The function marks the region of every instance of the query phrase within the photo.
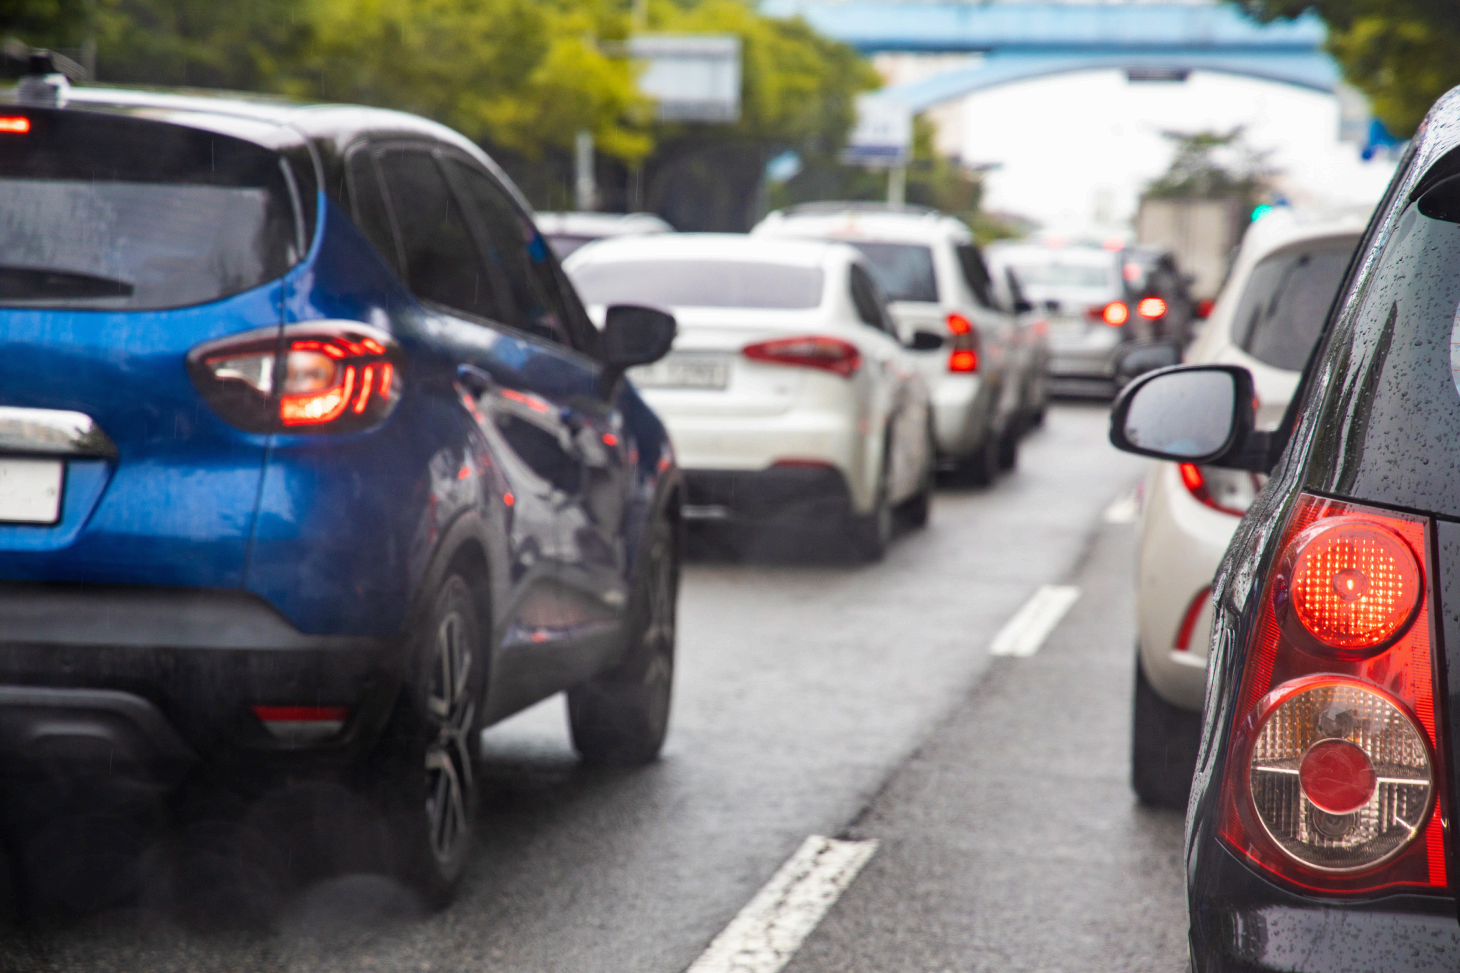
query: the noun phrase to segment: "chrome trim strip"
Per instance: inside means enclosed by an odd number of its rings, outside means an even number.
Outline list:
[[[109,436],[88,415],[72,411],[0,406],[0,454],[12,453],[70,456],[115,457],[118,451]]]

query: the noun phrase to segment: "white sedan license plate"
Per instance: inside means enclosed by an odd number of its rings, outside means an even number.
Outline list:
[[[722,356],[711,356],[672,355],[653,364],[632,369],[629,375],[634,384],[642,388],[670,388],[722,390],[728,386],[729,372],[729,362]]]
[[[0,458],[0,523],[53,524],[59,520],[64,464],[58,460]]]

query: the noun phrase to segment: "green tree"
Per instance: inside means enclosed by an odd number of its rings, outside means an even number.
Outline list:
[[[1150,184],[1145,194],[1152,197],[1242,198],[1250,203],[1255,201],[1272,172],[1267,161],[1268,153],[1255,151],[1242,141],[1243,128],[1239,126],[1225,133],[1206,131],[1194,133],[1164,132],[1163,136],[1176,145],[1176,151],[1167,172]]]
[[[1329,25],[1328,49],[1339,62],[1348,81],[1368,95],[1376,115],[1394,135],[1411,136],[1434,101],[1460,82],[1460,3],[1455,0],[1235,0],[1260,21],[1296,17],[1311,9],[1320,15]]]

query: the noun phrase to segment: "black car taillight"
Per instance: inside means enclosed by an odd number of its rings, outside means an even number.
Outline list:
[[[192,349],[187,356],[188,371],[204,399],[229,423],[250,432],[288,432],[297,433],[358,431],[376,425],[390,413],[401,394],[400,349],[388,332],[356,322],[312,321],[275,328],[260,329],[205,343]]]
[[[1421,518],[1303,495],[1283,536],[1281,558],[1266,588],[1237,699],[1222,798],[1220,836],[1233,850],[1261,869],[1303,889],[1325,893],[1367,893],[1400,887],[1438,891],[1447,885],[1442,817],[1444,770],[1437,758],[1435,671],[1425,575],[1426,525]]]

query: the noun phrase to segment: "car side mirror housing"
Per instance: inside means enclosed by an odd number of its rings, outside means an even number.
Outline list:
[[[1018,298],[1012,301],[1012,313],[1016,314],[1024,314],[1034,311],[1034,304],[1025,298]]]
[[[1120,450],[1169,461],[1267,472],[1272,464],[1273,434],[1255,431],[1254,386],[1250,371],[1237,365],[1192,365],[1161,369],[1135,378],[1120,394],[1111,413],[1110,440]]]
[[[611,396],[624,373],[631,367],[649,364],[662,358],[669,352],[677,333],[677,324],[673,315],[658,309],[635,305],[614,305],[607,308],[600,340],[602,368],[601,382],[605,396]]]
[[[910,340],[906,343],[906,347],[915,351],[933,351],[942,348],[946,342],[943,336],[933,332],[919,330],[914,332]]]

